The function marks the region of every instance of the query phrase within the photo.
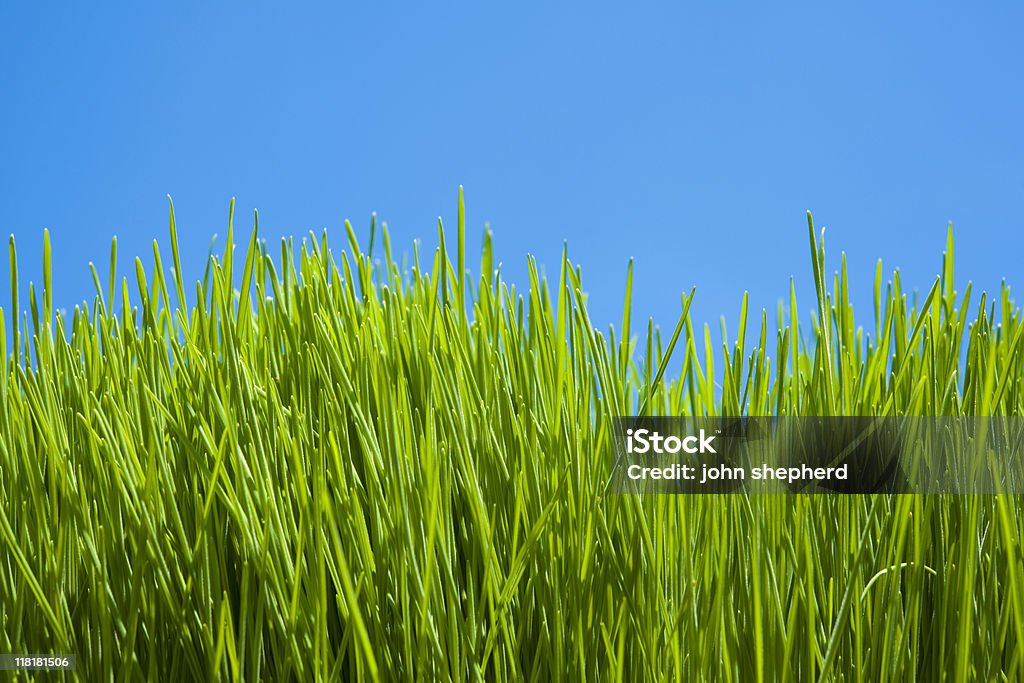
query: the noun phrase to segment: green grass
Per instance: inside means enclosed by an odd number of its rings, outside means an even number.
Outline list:
[[[862,331],[849,304],[845,260],[833,277],[813,226],[809,226],[818,315],[799,321],[794,293],[773,334],[765,312],[750,321],[757,345],[746,347],[747,303],[743,300],[736,344],[718,346],[685,315],[694,294],[685,294],[672,336],[630,325],[631,264],[621,327],[603,334],[587,318],[581,268],[564,258],[556,283],[546,283],[531,259],[528,288],[516,291],[496,274],[488,235],[476,277],[467,271],[461,192],[455,250],[413,255],[408,271],[400,269],[383,228],[361,247],[350,226],[345,251],[329,251],[326,236],[285,242],[273,257],[254,228],[244,253],[211,256],[205,279],[194,287],[183,281],[172,212],[170,268],[155,245],[152,265],[137,261],[122,280],[112,248],[109,278],[94,271],[96,298],[67,316],[54,312],[47,236],[43,288],[20,301],[12,237],[12,309],[1,314],[4,368],[0,381],[0,652],[76,653],[81,680],[325,679],[424,680],[1014,681],[1024,677],[1024,570],[1020,496],[625,496],[609,492],[611,416],[626,414],[787,414],[1024,415],[1023,319],[1005,289],[995,301],[954,290],[951,237],[937,278],[915,306],[898,277],[874,280],[875,308]]]

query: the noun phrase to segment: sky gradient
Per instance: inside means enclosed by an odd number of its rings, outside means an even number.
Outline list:
[[[457,187],[465,185],[469,241],[467,261],[476,269],[483,224],[490,223],[505,277],[524,285],[526,256],[533,253],[555,278],[563,241],[582,268],[594,322],[619,324],[628,258],[635,258],[634,329],[649,316],[669,330],[678,316],[681,293],[697,285],[694,319],[717,330],[722,314],[734,331],[742,294],[749,289],[753,312],[766,306],[772,319],[793,275],[805,314],[813,305],[805,210],[825,227],[831,272],[846,251],[861,323],[868,326],[875,261],[901,268],[905,285],[926,291],[940,267],[947,222],[955,224],[958,280],[992,292],[1003,279],[1024,288],[1024,97],[1021,48],[1024,14],[1019,4],[993,3],[967,10],[921,3],[850,8],[794,5],[785,10],[735,3],[702,10],[634,3],[604,8],[563,3],[544,9],[376,4],[353,11],[321,6],[285,11],[277,5],[220,3],[94,8],[6,2],[0,10],[0,234],[16,236],[26,306],[28,280],[41,281],[42,228],[53,236],[55,306],[68,309],[94,295],[88,261],[105,274],[111,236],[118,235],[121,273],[130,276],[135,254],[151,269],[153,238],[169,263],[166,194],[174,198],[186,276],[199,278],[212,236],[225,236],[228,201],[235,196],[237,233],[247,237],[255,207],[267,241],[327,228],[337,252],[345,246],[343,219],[349,218],[365,241],[371,212],[388,223],[395,251],[410,253],[414,238],[432,251],[440,215],[454,236]],[[9,279],[0,276],[0,306],[10,309]]]

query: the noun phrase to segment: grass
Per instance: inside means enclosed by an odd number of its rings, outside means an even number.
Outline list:
[[[115,241],[107,279],[93,269],[97,296],[68,315],[54,314],[47,235],[43,288],[28,288],[28,313],[21,315],[14,239],[10,243],[12,307],[0,316],[5,364],[0,383],[0,652],[76,653],[82,680],[712,680],[735,681],[1020,680],[1024,675],[1024,573],[1020,496],[625,496],[608,491],[611,416],[623,414],[944,415],[1024,415],[1023,320],[1005,288],[995,301],[954,290],[951,236],[939,275],[918,306],[905,293],[897,271],[886,284],[879,264],[869,331],[855,323],[845,265],[829,278],[823,244],[808,221],[818,311],[808,325],[797,318],[795,295],[771,335],[766,312],[753,320],[757,345],[745,347],[746,300],[735,345],[716,346],[685,314],[694,294],[684,294],[672,337],[630,327],[630,267],[621,328],[602,333],[587,318],[581,269],[564,257],[557,282],[548,285],[531,259],[528,288],[518,291],[496,273],[488,234],[477,277],[468,275],[461,192],[455,257],[443,246],[402,271],[383,228],[363,249],[349,225],[347,249],[333,256],[325,236],[284,242],[276,261],[253,228],[242,263],[229,247],[193,289],[183,280],[171,207],[169,269],[154,242],[153,264],[118,279]]]

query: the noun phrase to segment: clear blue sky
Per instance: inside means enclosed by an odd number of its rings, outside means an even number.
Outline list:
[[[722,313],[734,329],[743,290],[750,290],[752,309],[768,308],[771,317],[795,275],[805,312],[812,308],[805,211],[826,227],[832,269],[846,250],[864,323],[872,318],[869,303],[875,259],[902,269],[907,284],[926,290],[939,269],[947,222],[953,221],[958,240],[958,276],[992,292],[1003,277],[1024,288],[1024,105],[1021,4],[989,2],[966,11],[924,3],[879,3],[870,9],[814,5],[783,9],[734,3],[687,9],[624,2],[608,8],[564,3],[545,9],[381,3],[355,10],[214,2],[95,8],[39,3],[4,3],[0,11],[0,234],[15,233],[24,279],[39,282],[43,227],[53,236],[55,304],[68,309],[92,295],[89,260],[105,272],[111,235],[118,235],[123,273],[131,274],[129,256],[140,255],[150,268],[152,239],[167,248],[166,194],[174,196],[187,272],[199,278],[211,236],[225,234],[228,199],[236,197],[242,235],[258,207],[265,238],[329,228],[338,251],[344,246],[343,218],[349,218],[365,238],[372,210],[389,223],[396,250],[410,252],[413,238],[432,250],[440,214],[453,232],[458,184],[465,185],[471,256],[475,257],[485,221],[491,224],[507,277],[524,282],[526,254],[533,253],[554,275],[563,240],[583,267],[595,323],[618,322],[627,258],[636,259],[635,312],[671,329],[678,313],[680,293],[698,286],[694,317],[716,329]],[[10,310],[7,276],[0,277],[0,304]]]

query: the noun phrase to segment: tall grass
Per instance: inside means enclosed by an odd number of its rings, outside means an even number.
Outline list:
[[[757,345],[746,347],[747,303],[743,300],[736,344],[717,346],[685,314],[695,294],[685,294],[673,334],[631,327],[629,265],[622,327],[602,333],[587,318],[581,269],[565,257],[556,283],[547,283],[530,260],[528,288],[518,291],[496,273],[488,234],[476,277],[466,267],[461,192],[454,259],[439,224],[440,248],[400,269],[384,228],[363,248],[349,225],[347,249],[331,254],[326,236],[283,242],[276,260],[253,229],[241,263],[229,246],[193,288],[183,277],[171,207],[169,269],[154,242],[153,263],[120,278],[113,245],[108,277],[94,271],[96,298],[67,316],[54,313],[47,236],[43,288],[28,288],[28,313],[21,315],[14,239],[10,242],[12,309],[0,314],[3,366],[0,391],[0,652],[75,652],[82,680],[712,680],[735,681],[1020,680],[1024,675],[1024,571],[1021,548],[1022,500],[1007,496],[625,496],[609,492],[611,416],[626,414],[1023,414],[1022,317],[1005,288],[995,301],[954,290],[952,237],[938,278],[916,306],[896,274],[885,284],[879,264],[868,331],[855,322],[845,264],[830,278],[823,243],[808,220],[818,311],[808,325],[798,318],[794,292],[770,334],[767,312],[751,321]]]

